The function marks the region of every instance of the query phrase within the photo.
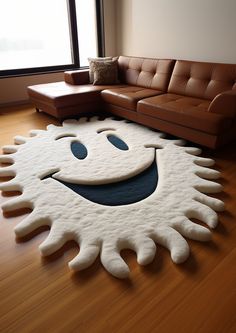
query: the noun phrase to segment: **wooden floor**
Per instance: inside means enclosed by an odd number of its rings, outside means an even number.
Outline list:
[[[167,251],[159,247],[155,261],[145,268],[139,266],[133,253],[126,251],[124,256],[131,268],[130,280],[123,281],[114,278],[105,271],[98,260],[92,267],[83,272],[75,274],[69,271],[67,263],[78,252],[78,248],[72,243],[67,244],[62,250],[46,259],[42,259],[39,253],[38,246],[46,237],[48,230],[43,230],[20,241],[15,239],[13,228],[28,212],[21,211],[16,215],[0,216],[0,333],[12,332],[57,333],[80,332],[112,333],[180,332],[189,333],[196,332],[217,333],[236,332],[236,146],[231,145],[217,152],[203,150],[203,157],[213,157],[216,161],[216,168],[222,172],[221,182],[224,186],[224,192],[217,196],[225,201],[226,211],[219,214],[219,225],[213,232],[213,240],[209,243],[189,241],[191,248],[191,257],[182,265],[173,264]],[[42,113],[36,113],[33,108],[24,106],[7,109],[0,109],[0,145],[12,144],[14,135],[26,135],[30,129],[37,128],[44,129],[47,124],[52,123],[57,124],[56,120]],[[5,194],[0,201],[6,201],[9,197]]]

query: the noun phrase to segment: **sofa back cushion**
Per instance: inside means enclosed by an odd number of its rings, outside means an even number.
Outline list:
[[[236,89],[236,64],[222,64],[216,63],[196,62],[190,61],[178,60],[175,64],[168,89],[168,92],[171,93],[194,97],[211,100],[218,94],[224,91]]]
[[[174,65],[175,61],[174,60],[164,59],[141,58],[137,57],[120,56],[118,60],[119,72],[119,78],[121,83],[148,88],[160,90],[166,92]]]

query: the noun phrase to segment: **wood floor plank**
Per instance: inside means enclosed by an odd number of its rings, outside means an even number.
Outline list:
[[[230,333],[236,332],[236,228],[236,147],[234,143],[216,151],[204,148],[202,156],[216,159],[216,168],[222,172],[221,182],[225,190],[215,196],[225,201],[226,211],[219,214],[219,224],[213,232],[213,240],[208,243],[189,241],[191,252],[189,259],[182,265],[173,264],[167,251],[159,246],[154,262],[144,268],[137,264],[135,256],[131,251],[124,251],[123,255],[131,268],[131,280],[121,281],[110,276],[103,268],[99,260],[89,269],[75,274],[69,271],[67,264],[78,252],[78,247],[72,242],[68,243],[59,251],[48,258],[41,258],[38,247],[47,235],[48,229],[39,231],[19,242],[15,239],[13,227],[27,215],[18,214],[7,216],[0,215],[0,333],[7,333],[106,333],[144,333],[148,332],[169,333],[175,332]],[[42,113],[37,113],[30,105],[11,108],[0,109],[0,145],[12,144],[14,135],[27,136],[29,130],[34,128],[45,129],[49,123],[60,124],[57,120]],[[7,196],[0,196],[0,202],[7,200]]]

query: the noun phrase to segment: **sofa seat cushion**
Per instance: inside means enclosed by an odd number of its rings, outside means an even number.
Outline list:
[[[161,91],[134,86],[126,86],[126,87],[110,89],[103,90],[101,94],[104,101],[110,104],[112,104],[129,110],[136,111],[137,103],[141,99],[162,94],[163,92]]]
[[[105,89],[115,86],[107,85],[100,85],[94,86],[90,84],[80,85],[73,85],[66,83],[62,81],[53,83],[41,84],[28,87],[28,91],[29,97],[35,100],[40,100],[40,101],[58,108],[89,103],[95,103],[101,100],[100,92]],[[118,85],[118,87],[122,87],[125,85]]]
[[[181,95],[171,94],[165,94],[145,99],[139,102],[137,110],[140,113],[156,118],[167,121],[194,129],[211,134],[215,135],[227,129],[232,123],[232,119],[219,114],[214,114],[207,112],[210,102],[211,101],[202,99],[187,97]]]

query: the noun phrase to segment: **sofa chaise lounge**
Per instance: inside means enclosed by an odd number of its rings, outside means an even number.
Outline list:
[[[89,70],[68,71],[64,73],[64,81],[38,85],[28,87],[28,92],[30,99],[37,109],[44,111],[60,119],[79,116],[85,113],[99,113],[105,111],[150,127],[191,141],[212,148],[216,148],[236,139],[236,64],[227,64],[165,59],[157,59],[121,56],[118,58],[119,84],[113,85],[93,85],[89,83]]]

